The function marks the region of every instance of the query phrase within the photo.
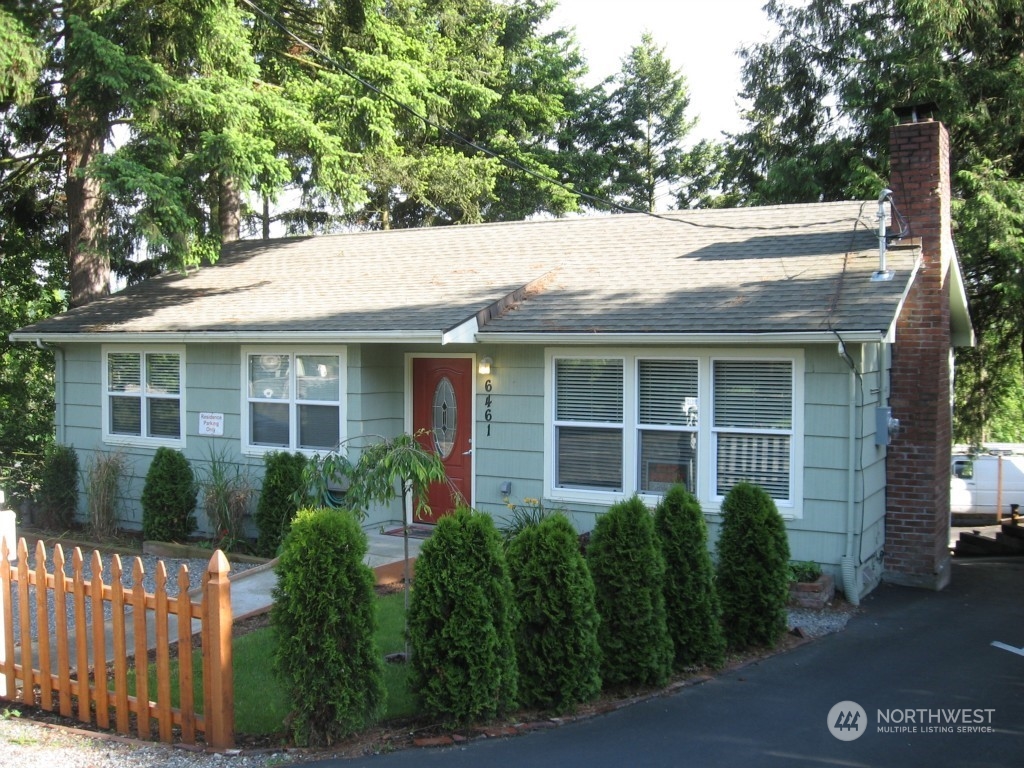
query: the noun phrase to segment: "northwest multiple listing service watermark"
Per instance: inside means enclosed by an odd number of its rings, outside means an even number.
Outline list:
[[[827,725],[833,736],[842,741],[853,741],[868,732],[899,734],[987,733],[994,732],[993,721],[995,709],[983,708],[892,708],[876,710],[874,721],[870,722],[864,707],[855,702],[847,700],[835,704],[828,713]]]

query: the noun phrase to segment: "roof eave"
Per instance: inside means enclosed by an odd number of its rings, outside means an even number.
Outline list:
[[[625,345],[683,345],[704,346],[779,345],[836,343],[836,333],[832,330],[817,331],[771,332],[726,332],[644,333],[585,332],[481,332],[476,335],[476,340],[481,343],[561,344],[614,346]],[[874,343],[887,340],[888,331],[884,329],[869,329],[865,330],[839,330],[844,343]]]
[[[343,343],[347,344],[370,343],[409,343],[436,344],[445,343],[445,332],[438,330],[337,331],[247,331],[234,331],[102,332],[61,332],[49,333],[16,331],[9,335],[10,340],[17,342],[39,342],[56,344],[71,343],[130,343],[134,344],[187,343],[229,343],[262,344],[280,342],[303,344]]]

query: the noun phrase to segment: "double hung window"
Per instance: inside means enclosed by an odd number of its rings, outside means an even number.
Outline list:
[[[791,450],[793,432],[792,363],[787,361],[741,360],[717,360],[713,362],[715,463],[717,468],[715,494],[723,497],[737,482],[746,481],[759,485],[776,500],[790,500]]]
[[[339,351],[318,350],[306,352],[267,350],[246,350],[244,354],[245,426],[245,442],[248,449],[256,451],[279,450],[321,452],[336,449],[342,439],[344,383],[344,354]]]
[[[623,490],[623,382],[623,359],[557,359],[555,363],[556,373],[555,422],[556,485],[560,487],[612,491]]]
[[[642,359],[637,362],[638,378],[638,450],[638,490],[642,493],[662,493],[674,483],[682,483],[692,492],[696,492],[698,449],[699,401],[699,380],[698,361],[693,359]]]
[[[184,368],[183,353],[179,350],[157,351],[109,348],[103,351],[104,422],[103,439],[108,442],[179,445],[183,438],[183,416]]]

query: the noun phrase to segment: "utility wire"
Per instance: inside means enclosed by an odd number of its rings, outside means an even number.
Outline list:
[[[362,77],[299,36],[286,26],[251,0],[240,0],[249,8],[292,40],[331,67],[352,79],[368,90],[389,101],[408,114],[463,146],[497,160],[511,169],[522,172],[540,181],[562,189],[580,199],[625,213],[639,214],[669,222],[699,228],[745,231],[767,231],[805,228],[805,224],[779,225],[763,227],[746,225],[742,226],[697,222],[623,205],[616,202],[580,191],[567,184],[538,172],[508,157],[466,137],[436,122]],[[848,217],[819,223],[827,224],[848,222]]]

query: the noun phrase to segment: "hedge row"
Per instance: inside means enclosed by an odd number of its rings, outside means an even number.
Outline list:
[[[597,520],[584,558],[575,529],[564,515],[552,514],[522,529],[505,547],[491,517],[465,508],[441,519],[419,553],[408,621],[413,691],[420,697],[424,713],[450,726],[493,719],[518,706],[564,713],[604,691],[663,685],[674,670],[722,664],[727,647],[738,650],[754,645],[773,645],[784,631],[789,555],[785,531],[774,503],[761,488],[740,483],[725,498],[716,572],[708,550],[705,520],[697,500],[680,486],[670,489],[652,515],[637,496],[616,504]],[[362,561],[367,542],[354,517],[334,510],[298,513],[283,544],[272,618],[281,635],[275,666],[291,685],[298,704],[291,720],[299,743],[329,743],[379,714],[379,655],[372,645],[372,580]]]

